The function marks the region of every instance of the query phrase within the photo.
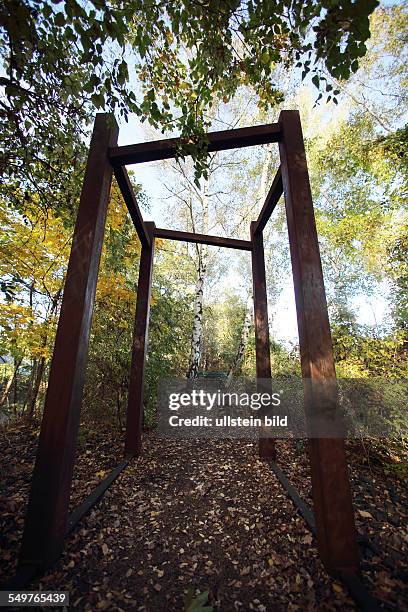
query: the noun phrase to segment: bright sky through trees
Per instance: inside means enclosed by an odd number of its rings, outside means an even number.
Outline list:
[[[21,0],[17,18],[5,22],[11,36],[4,35],[1,79],[4,147],[0,245],[2,260],[0,315],[6,332],[2,336],[1,353],[10,357],[6,371],[7,385],[18,379],[16,397],[10,405],[41,407],[60,304],[64,272],[78,204],[90,130],[95,112],[116,110],[120,123],[120,145],[190,133],[196,167],[187,159],[177,167],[167,162],[132,167],[132,178],[146,220],[153,219],[158,226],[235,237],[248,238],[249,222],[257,217],[278,164],[277,146],[248,148],[211,157],[207,168],[201,132],[275,122],[281,108],[300,109],[304,132],[339,376],[401,375],[408,314],[406,302],[406,178],[407,38],[407,12],[402,4],[380,6],[370,17],[371,38],[367,39],[367,16],[374,6],[344,1],[333,8],[327,40],[336,40],[341,10],[353,12],[352,20],[342,19],[342,33],[350,42],[349,56],[331,56],[321,37],[318,64],[309,63],[307,46],[315,35],[297,31],[303,19],[326,25],[319,1],[290,5],[295,12],[292,33],[276,22],[290,20],[283,2],[281,14],[266,15],[270,2],[254,2],[260,11],[247,34],[254,48],[254,63],[236,63],[241,49],[225,39],[225,24],[220,24],[215,34],[226,54],[218,59],[200,50],[213,34],[206,19],[188,30],[187,0],[171,6],[173,26],[183,31],[176,43],[162,22],[157,32],[154,11],[148,14],[148,30],[141,31],[127,7],[122,22],[109,4],[103,23],[99,14],[90,18],[74,0],[52,4],[42,0],[36,19],[26,19],[27,27],[14,27],[32,6]],[[201,251],[190,245],[158,241],[154,277],[146,401],[153,410],[158,377],[187,375],[193,337],[203,343],[194,360],[206,371],[235,369],[244,375],[254,375],[254,333],[247,333],[251,276],[248,253],[210,248]],[[86,398],[89,406],[106,393],[97,410],[113,401],[120,415],[125,406],[139,245],[115,186],[101,265],[90,352]],[[291,373],[299,366],[296,351],[289,350],[298,339],[284,207],[280,203],[264,232],[274,372]],[[258,35],[264,19],[271,23],[272,59],[266,53]],[[127,69],[122,60],[111,70],[120,37],[130,30],[135,40],[123,39]],[[158,34],[147,51],[146,32]],[[177,114],[178,120],[165,123],[166,111]],[[160,53],[163,32],[167,33],[164,54]],[[182,64],[175,65],[175,44]],[[179,8],[185,23],[177,25]],[[347,63],[352,74],[345,80]],[[140,11],[151,10],[144,2]]]

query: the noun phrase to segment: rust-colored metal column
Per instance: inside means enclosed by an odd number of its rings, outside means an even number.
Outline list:
[[[61,552],[67,524],[68,509],[76,443],[79,424],[86,361],[93,308],[112,174],[112,170],[108,157],[108,147],[117,145],[118,127],[112,115],[97,114],[91,142],[65,283],[62,305],[51,366],[37,455],[33,475],[19,562],[19,566],[30,565],[46,568]]]
[[[252,264],[253,286],[254,316],[256,355],[256,375],[258,379],[271,379],[270,343],[269,334],[267,299],[265,267],[263,237],[262,232],[256,232],[257,222],[252,222],[250,227],[252,246]],[[271,438],[259,437],[259,453],[260,457],[276,459],[276,454],[275,439]]]
[[[299,113],[295,111],[282,111],[279,120],[282,131],[282,137],[279,145],[296,303],[302,374],[304,381],[306,415],[322,413],[328,415],[337,408],[334,382],[336,377],[326,299],[315,220]],[[342,438],[316,438],[309,439],[314,508],[319,552],[322,560],[329,571],[357,572],[359,567],[359,557],[344,442]]]
[[[143,421],[144,374],[149,322],[154,251],[154,232],[155,224],[151,222],[144,222],[150,241],[150,246],[142,246],[139,271],[135,320],[131,365],[127,415],[125,447],[125,456],[139,455],[141,451],[141,437]]]

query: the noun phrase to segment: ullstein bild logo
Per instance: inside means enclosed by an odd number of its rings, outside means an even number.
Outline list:
[[[268,386],[255,387],[242,383],[225,389],[225,385],[211,381],[189,381],[166,381],[159,390],[159,409],[158,420],[159,430],[163,435],[194,436],[230,436],[253,437],[258,431],[266,428],[285,429],[288,425],[288,414],[282,414],[281,398],[282,392],[267,390]]]
[[[259,437],[324,438],[380,438],[407,435],[407,410],[408,386],[406,380],[367,379],[338,379],[319,381],[297,377],[282,377],[278,379],[236,379],[228,382],[226,376],[213,380],[203,377],[195,380],[175,379],[160,381],[158,388],[158,407],[157,418],[159,435],[181,437],[216,437],[255,438]]]
[[[170,426],[187,427],[211,427],[214,425],[217,427],[260,427],[264,426],[269,427],[287,427],[287,416],[283,417],[276,416],[270,417],[265,415],[262,419],[251,416],[247,418],[241,417],[232,417],[228,415],[213,418],[200,415],[192,418],[184,418],[173,415],[169,419]]]

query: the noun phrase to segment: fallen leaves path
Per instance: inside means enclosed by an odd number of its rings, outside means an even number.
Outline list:
[[[197,594],[209,591],[210,605],[221,611],[246,610],[354,610],[355,606],[343,586],[327,575],[318,558],[315,540],[268,465],[257,458],[257,445],[240,440],[190,440],[160,439],[153,430],[144,436],[142,457],[134,460],[107,492],[102,500],[67,539],[64,555],[45,577],[29,585],[29,589],[66,590],[71,594],[71,610],[111,610],[184,611],[184,594],[193,588]],[[358,528],[377,548],[364,550],[362,565],[366,586],[391,610],[408,610],[406,583],[408,575],[407,488],[404,482],[386,473],[371,461],[373,447],[368,455],[355,443],[349,442],[350,474]],[[2,491],[0,498],[0,572],[2,581],[10,577],[15,569],[39,429],[38,424],[11,424],[3,429],[0,444]],[[123,432],[91,423],[81,428],[71,496],[71,510],[82,501],[123,457]],[[278,441],[278,463],[306,502],[311,504],[311,489],[307,453],[302,442]]]
[[[328,577],[318,559],[315,542],[268,465],[258,459],[256,445],[240,441],[218,440],[161,440],[151,433],[145,438],[143,456],[133,461],[68,541],[63,558],[51,574],[40,580],[43,590],[70,590],[72,609],[149,610],[153,611],[184,610],[184,594],[191,585],[199,592],[209,591],[211,604],[218,610],[347,610],[356,608],[341,586]]]

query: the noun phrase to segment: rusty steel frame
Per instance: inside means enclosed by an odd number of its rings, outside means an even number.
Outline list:
[[[142,246],[139,269],[136,309],[133,339],[128,399],[125,444],[125,455],[129,457],[139,455],[141,451],[141,439],[143,419],[144,374],[149,322],[154,251],[154,238],[155,224],[151,222],[145,222],[146,230],[149,237],[149,247]]]
[[[214,246],[251,251],[252,249],[252,242],[250,241],[227,238],[187,232],[156,228],[154,232],[154,236],[159,238],[185,242],[198,243]]]
[[[251,240],[253,245],[251,258],[252,268],[253,290],[254,318],[256,362],[256,376],[258,381],[258,385],[264,385],[266,380],[271,381],[271,370],[270,347],[266,275],[264,253],[263,236],[261,232],[256,233],[257,223],[253,221],[250,225]],[[262,434],[259,439],[259,455],[263,458],[270,458],[276,461],[276,450],[275,439],[264,437]],[[259,388],[258,391],[271,392],[271,389],[265,389]]]
[[[48,566],[61,552],[66,530],[76,442],[79,426],[81,401],[94,300],[113,169],[108,156],[108,148],[116,144],[119,130],[113,118],[100,113],[96,118],[92,136],[66,277],[62,303],[52,360],[36,459],[33,475],[19,560],[20,567],[34,565],[40,568]]]
[[[228,130],[210,133],[207,134],[208,142],[208,152],[212,152],[265,144],[279,141],[280,133],[280,125],[276,123],[251,127]],[[173,158],[177,156],[180,151],[180,146],[188,144],[180,138],[171,138],[155,141],[118,147],[113,145],[109,151],[110,159],[113,165],[127,165]]]
[[[282,111],[279,120],[283,132],[279,147],[295,296],[301,360],[302,376],[304,383],[306,417],[312,411],[326,412],[336,409],[335,386],[329,383],[336,378],[331,335],[319,247],[301,125],[299,113],[295,111]],[[352,573],[357,571],[359,560],[353,509],[347,466],[344,439],[310,438],[309,443],[313,498],[319,551],[322,561],[328,569]]]
[[[281,167],[279,166],[269,191],[265,200],[265,202],[256,222],[253,222],[253,227],[252,232],[254,236],[262,233],[278,202],[283,193],[283,188]]]
[[[133,341],[125,445],[125,455],[129,458],[140,454],[143,413],[144,368],[147,344],[155,237],[204,243],[210,245],[251,251],[253,275],[257,378],[271,379],[271,371],[264,253],[262,232],[280,198],[284,192],[295,293],[303,379],[320,381],[336,379],[322,270],[299,113],[295,111],[281,111],[278,123],[207,134],[208,150],[215,151],[278,142],[281,163],[258,219],[251,224],[249,241],[155,228],[154,223],[143,220],[125,165],[178,157],[184,140],[171,139],[117,147],[118,128],[112,115],[98,114],[95,121],[73,240],[51,366],[37,455],[32,481],[19,560],[19,571],[28,575],[34,566],[39,572],[50,565],[61,553],[68,523],[68,509],[90,331],[111,180],[114,173],[142,246]],[[345,453],[344,440],[311,439],[309,443],[314,507],[319,553],[328,571],[355,574],[359,569],[359,559]],[[318,394],[305,384],[306,415],[315,408],[333,404],[332,399]],[[275,440],[261,439],[259,449],[261,456],[275,458]],[[100,499],[99,492],[90,498]]]

